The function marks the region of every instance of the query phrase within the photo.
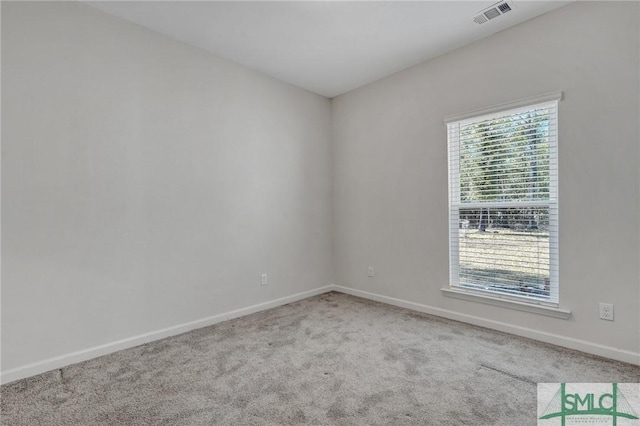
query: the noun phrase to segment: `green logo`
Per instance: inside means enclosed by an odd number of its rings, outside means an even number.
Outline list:
[[[566,383],[561,383],[542,415],[538,419],[543,420],[554,418],[560,418],[562,426],[565,426],[566,418],[573,416],[582,416],[584,420],[587,418],[583,416],[606,416],[611,417],[612,425],[617,426],[618,422],[618,418],[637,420],[638,416],[625,396],[620,390],[617,383],[611,383],[611,392],[607,391],[602,392],[589,392],[588,384],[580,384],[581,386],[576,385],[571,393],[567,391]]]

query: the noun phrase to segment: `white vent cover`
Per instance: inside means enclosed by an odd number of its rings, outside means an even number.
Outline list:
[[[501,1],[477,13],[473,20],[478,24],[482,24],[502,15],[509,12],[514,9],[513,1]]]

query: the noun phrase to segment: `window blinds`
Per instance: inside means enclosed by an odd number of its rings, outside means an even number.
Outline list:
[[[488,292],[492,295],[558,304],[558,216],[557,193],[558,166],[557,155],[557,100],[555,100],[447,123],[449,151],[450,251],[450,278],[452,287],[471,291]]]

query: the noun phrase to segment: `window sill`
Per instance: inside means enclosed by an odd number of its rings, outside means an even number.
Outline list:
[[[494,297],[479,294],[460,290],[456,290],[448,288],[442,288],[441,290],[444,296],[502,307],[523,311],[536,314],[548,316],[561,319],[568,319],[571,315],[571,311],[554,307],[517,301],[504,298]]]

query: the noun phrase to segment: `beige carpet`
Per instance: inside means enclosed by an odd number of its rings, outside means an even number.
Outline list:
[[[640,382],[640,367],[603,359],[517,337],[336,293],[328,293],[292,304],[123,351],[3,386],[1,388],[2,425],[301,425],[536,425],[536,382]]]

